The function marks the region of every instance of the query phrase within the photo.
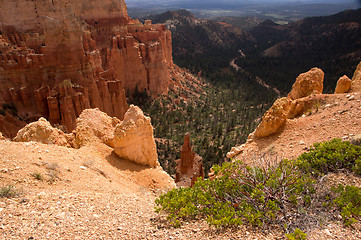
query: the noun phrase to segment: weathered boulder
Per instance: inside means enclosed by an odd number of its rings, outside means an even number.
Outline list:
[[[337,94],[346,93],[350,91],[351,87],[352,80],[345,75],[339,79],[337,83],[337,85],[335,90],[335,94]]]
[[[285,97],[280,99],[276,100],[272,107],[266,112],[262,118],[261,122],[256,129],[253,136],[257,138],[267,137],[268,136],[273,134],[277,132],[283,127],[286,122],[290,106],[292,101]]]
[[[360,62],[357,67],[357,68],[354,73],[354,75],[352,79],[351,90],[353,92],[361,91],[361,62]]]
[[[106,144],[110,146],[110,147],[114,147],[113,141],[114,135],[115,126],[121,122],[120,120],[114,117],[109,117],[106,113],[102,112],[97,108],[95,109],[88,109],[84,110],[76,120],[77,126],[75,132],[75,141],[77,146],[83,146],[88,144],[92,144],[101,142]]]
[[[156,148],[156,146],[153,134],[153,129],[150,117],[146,117],[141,109],[137,106],[131,105],[124,117],[124,120],[115,127],[113,143],[114,143],[114,150],[116,154],[122,158],[127,159],[136,163],[153,167],[159,166],[158,158]]]
[[[14,139],[14,141],[21,142],[26,142],[33,141],[42,143],[47,144],[53,144],[61,146],[71,147],[71,145],[69,144],[65,133],[58,129],[51,126],[51,125],[45,118],[41,117],[38,121],[31,123],[27,125],[19,131],[17,135]]]
[[[190,141],[190,136],[188,132],[184,138],[184,142],[181,151],[181,159],[176,160],[176,177],[175,181],[178,186],[188,187],[193,186],[196,181],[198,177],[204,178],[203,159],[193,151],[192,152],[192,147]]]
[[[305,73],[300,74],[297,78],[295,84],[294,82],[291,92],[287,96],[293,100],[301,98],[308,96],[312,94],[322,94],[323,88],[324,73],[321,69],[317,68],[312,68],[311,70]]]

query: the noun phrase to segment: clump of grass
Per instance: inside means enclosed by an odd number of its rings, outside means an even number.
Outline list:
[[[58,163],[54,162],[52,163],[45,163],[46,167],[48,171],[47,175],[49,176],[48,182],[52,184],[53,183],[58,179],[59,179],[59,175],[58,177],[59,172],[59,168],[60,168]]]
[[[31,174],[31,176],[40,181],[43,181],[44,179],[43,175],[42,174],[38,172],[35,172]]]
[[[3,198],[11,198],[20,196],[22,193],[22,191],[18,189],[13,185],[9,185],[5,186],[1,188],[0,189],[0,197]]]
[[[54,170],[50,170],[47,174],[49,177],[48,181],[49,183],[53,183],[59,178],[58,176],[58,172]]]
[[[54,162],[52,163],[45,163],[47,169],[49,170],[58,171],[59,167],[58,163]]]

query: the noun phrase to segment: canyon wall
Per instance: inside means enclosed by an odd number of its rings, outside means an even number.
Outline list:
[[[96,107],[110,115],[122,119],[128,107],[126,101],[125,92],[144,91],[154,97],[167,91],[169,79],[170,69],[173,65],[172,59],[171,34],[163,25],[156,25],[147,20],[144,24],[129,18],[124,0],[85,1],[75,0],[61,0],[57,1],[49,0],[16,0],[10,1],[0,0],[0,131],[11,138],[25,122],[31,122],[44,115],[52,124],[63,125],[68,132],[75,129],[77,116],[85,109]],[[9,123],[9,118],[14,120]]]

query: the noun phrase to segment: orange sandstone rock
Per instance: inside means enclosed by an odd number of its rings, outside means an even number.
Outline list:
[[[38,121],[31,123],[27,125],[19,131],[17,135],[14,139],[14,141],[21,142],[27,142],[34,141],[46,144],[53,144],[61,146],[71,147],[71,146],[68,142],[67,138],[64,133],[60,130],[56,128],[53,128],[49,122],[44,118],[40,118]]]
[[[254,137],[259,138],[266,137],[273,134],[277,132],[285,125],[290,107],[291,106],[291,102],[292,101],[285,97],[284,98],[278,99],[273,105],[264,115],[262,118],[261,122],[256,129],[254,133]]]
[[[153,134],[153,128],[151,124],[151,118],[145,116],[140,108],[132,104],[124,116],[124,120],[115,127],[113,143],[114,143],[114,150],[117,155],[122,158],[127,159],[134,162],[138,164],[146,165],[152,167],[158,167],[159,165],[157,153],[156,146]]]
[[[120,120],[114,117],[109,117],[106,113],[102,112],[98,109],[85,109],[76,120],[77,126],[75,132],[75,136],[76,145],[80,147],[89,144],[96,144],[100,142],[109,145],[110,147],[114,147],[113,141],[114,135],[115,126],[121,122]]]
[[[185,135],[183,145],[181,149],[181,159],[176,160],[177,165],[176,168],[176,177],[175,181],[177,186],[181,186],[186,187],[193,186],[196,181],[198,177],[204,178],[203,159],[193,151],[192,152],[192,147],[190,141],[190,137],[189,133]]]
[[[352,80],[350,79],[345,75],[339,79],[337,83],[336,89],[335,90],[335,94],[346,93],[350,91],[351,87]]]
[[[312,94],[322,94],[323,88],[324,73],[321,69],[317,68],[312,68],[311,70],[298,76],[295,83],[294,82],[291,92],[287,96],[293,100],[301,98],[308,96]]]
[[[357,67],[357,68],[354,73],[352,80],[351,88],[351,92],[356,92],[361,91],[361,62],[360,62]]]

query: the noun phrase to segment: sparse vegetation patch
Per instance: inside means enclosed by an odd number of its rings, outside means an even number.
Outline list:
[[[283,228],[288,239],[306,239],[309,226],[309,220],[314,219],[321,226],[323,221],[330,221],[334,216],[341,215],[345,226],[350,226],[360,220],[361,212],[361,189],[356,186],[325,186],[321,175],[336,171],[341,168],[352,170],[357,174],[361,152],[358,146],[353,145],[348,142],[342,142],[339,138],[328,142],[316,144],[308,153],[303,154],[296,160],[279,160],[271,157],[261,156],[255,161],[253,166],[248,166],[239,161],[214,166],[215,180],[198,180],[193,188],[184,188],[174,189],[156,200],[156,212],[165,212],[170,223],[177,227],[184,221],[203,218],[211,225],[218,227],[230,227],[242,224],[258,227],[268,228],[272,226]],[[333,213],[326,216],[322,212]]]

